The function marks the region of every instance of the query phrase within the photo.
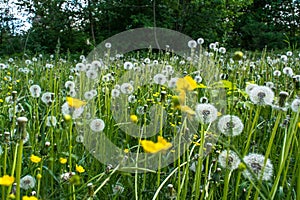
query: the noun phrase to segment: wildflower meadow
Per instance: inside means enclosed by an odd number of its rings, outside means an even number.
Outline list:
[[[132,199],[139,200],[166,199],[251,200],[292,200],[300,199],[300,151],[299,140],[300,118],[300,51],[293,50],[277,53],[264,51],[260,52],[252,52],[228,49],[218,42],[207,44],[205,38],[193,39],[183,44],[190,53],[186,55],[178,55],[169,45],[162,50],[151,48],[125,53],[114,52],[113,47],[117,44],[107,42],[102,46],[105,54],[98,56],[52,54],[38,54],[31,56],[0,58],[0,200],[15,199],[97,200]]]

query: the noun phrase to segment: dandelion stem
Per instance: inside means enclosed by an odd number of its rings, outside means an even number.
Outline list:
[[[252,138],[251,138],[253,133],[255,132],[255,127],[259,118],[261,109],[261,106],[259,106],[254,117],[251,128],[249,132],[249,134],[246,145],[243,155],[244,156],[246,155],[248,151],[250,146],[250,142]]]

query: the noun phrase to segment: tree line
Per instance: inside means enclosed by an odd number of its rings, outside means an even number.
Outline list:
[[[270,49],[281,49],[286,48],[295,49],[300,41],[300,1],[282,0],[137,0],[40,0],[14,0],[14,6],[19,10],[25,10],[28,14],[31,26],[28,30],[20,32],[15,31],[24,24],[13,23],[15,18],[8,8],[1,9],[0,24],[1,33],[0,38],[0,55],[4,55],[16,53],[52,53],[59,49],[61,52],[88,53],[96,45],[108,37],[126,30],[141,27],[162,27],[178,31],[196,39],[200,37],[204,38],[207,44],[211,42],[219,42],[227,47],[251,50]],[[9,5],[7,0],[3,3]]]

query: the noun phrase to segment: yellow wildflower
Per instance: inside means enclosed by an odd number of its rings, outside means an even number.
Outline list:
[[[81,165],[77,165],[76,163],[76,171],[80,173],[86,172],[85,171],[85,170]]]
[[[70,107],[79,108],[87,104],[87,102],[74,98],[70,97],[66,97],[66,100],[67,102]]]
[[[124,148],[124,153],[129,153],[130,150],[126,148],[125,150]]]
[[[138,117],[135,115],[130,115],[130,119],[133,123],[137,123],[138,121]]]
[[[30,158],[30,160],[34,163],[39,163],[41,160],[41,158],[37,156],[36,157],[33,153]]]
[[[0,99],[0,103],[3,103],[4,102],[3,99]]]
[[[184,78],[179,78],[176,83],[177,89],[181,91],[181,90],[186,91],[188,90],[191,91],[197,88],[198,86],[196,82],[193,78],[189,76],[185,76]]]
[[[38,198],[34,196],[29,196],[31,197],[25,196],[24,197],[23,195],[22,200],[38,200]]]
[[[13,176],[5,175],[2,177],[0,177],[0,185],[5,186],[9,186],[13,184],[15,179]]]
[[[60,157],[59,160],[60,163],[62,164],[66,164],[67,163],[67,159],[65,158]]]
[[[159,136],[158,135],[158,139],[157,143],[152,142],[154,141],[145,140],[141,140],[140,142],[145,152],[152,153],[158,153],[158,152],[167,150],[172,147],[172,145],[171,143],[166,141],[163,137]]]

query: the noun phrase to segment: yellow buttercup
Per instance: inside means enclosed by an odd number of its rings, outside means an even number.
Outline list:
[[[70,97],[66,97],[66,100],[69,106],[75,108],[79,108],[87,104],[87,102],[83,101],[82,100]]]

